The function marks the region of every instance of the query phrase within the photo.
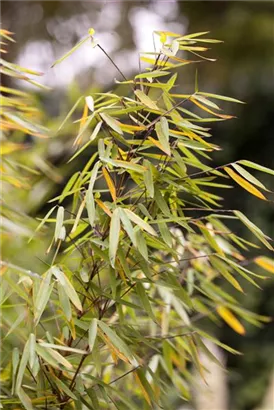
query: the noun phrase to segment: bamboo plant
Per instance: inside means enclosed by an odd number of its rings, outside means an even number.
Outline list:
[[[206,371],[198,360],[201,352],[218,362],[205,345],[206,338],[231,353],[238,354],[233,348],[220,342],[212,329],[224,321],[236,332],[245,336],[245,322],[257,325],[269,319],[248,311],[241,306],[247,281],[258,287],[273,269],[272,261],[260,250],[259,244],[273,251],[271,240],[239,210],[225,210],[217,190],[231,188],[231,181],[262,200],[270,201],[271,192],[252,174],[253,170],[274,175],[274,171],[245,159],[212,168],[209,162],[211,153],[221,148],[210,142],[210,122],[232,119],[232,115],[224,114],[217,102],[243,103],[236,99],[200,90],[196,76],[195,87],[192,94],[177,94],[177,74],[183,66],[211,59],[203,56],[208,44],[219,42],[205,37],[207,33],[184,35],[162,31],[153,33],[161,45],[159,50],[140,54],[141,71],[131,79],[127,79],[104,49],[95,39],[92,28],[87,37],[54,64],[60,63],[85,42],[90,41],[92,47],[99,47],[122,76],[112,91],[85,95],[77,101],[60,126],[59,130],[69,122],[80,104],[84,102],[83,115],[75,121],[79,128],[74,141],[74,152],[69,161],[78,161],[83,151],[91,155],[81,171],[71,175],[61,195],[52,199],[53,205],[37,227],[33,240],[41,240],[46,225],[53,238],[44,250],[53,257],[44,275],[7,265],[2,275],[3,286],[2,304],[20,305],[12,325],[3,319],[2,329],[9,334],[19,334],[8,355],[4,340],[2,347],[2,407],[9,409],[151,409],[172,409],[170,391],[180,400],[189,400],[193,378],[191,370],[194,365],[206,383]],[[236,234],[229,226],[233,219],[245,225],[257,242],[250,242]],[[256,248],[257,257],[248,259],[249,248]],[[212,321],[212,326],[203,326],[204,317]],[[260,275],[252,270],[257,265],[261,270]],[[239,297],[230,294],[233,287]]]

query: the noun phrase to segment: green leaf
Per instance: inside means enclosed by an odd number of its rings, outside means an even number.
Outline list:
[[[239,219],[242,223],[246,225],[251,232],[265,245],[268,249],[273,250],[273,248],[271,244],[266,240],[269,239],[255,224],[253,224],[242,212],[238,211],[234,211],[234,213]]]
[[[64,392],[67,396],[73,398],[71,399],[77,400],[77,398],[73,392],[71,391],[67,385],[54,375],[52,373],[51,377],[52,377],[54,382],[57,386],[60,391]]]
[[[41,357],[48,363],[52,366],[57,369],[62,370],[62,366],[71,371],[73,368],[72,364],[64,357],[56,351],[55,350],[48,347],[44,349],[39,342],[36,346],[36,350],[37,354]]]
[[[36,232],[41,229],[42,226],[46,223],[49,218],[49,217],[55,209],[56,207],[55,205],[54,207],[50,209],[50,210],[42,220],[35,230],[35,232]],[[28,241],[29,244],[32,240],[34,236],[34,234]]]
[[[86,205],[88,216],[89,222],[91,227],[93,227],[95,218],[95,204],[93,194],[88,190],[86,194]]]
[[[145,290],[142,283],[141,282],[137,282],[136,285],[136,290],[139,297],[142,305],[150,318],[155,322],[156,322],[156,319],[152,310],[149,299]]]
[[[62,270],[57,266],[54,266],[50,268],[53,275],[54,275],[60,284],[71,301],[79,311],[82,311],[82,305],[79,298],[78,294],[69,280]]]
[[[143,232],[139,229],[136,234],[136,236],[137,246],[138,250],[145,260],[148,261],[148,250],[145,238]]]
[[[56,241],[61,238],[62,234],[62,230],[64,219],[64,207],[60,206],[58,208],[56,220],[55,232],[54,235],[55,241]]]
[[[86,37],[78,43],[68,52],[62,57],[56,61],[54,63],[51,67],[52,68],[64,60],[68,57],[75,51],[83,44],[88,40],[90,39],[90,36],[88,36]]]
[[[72,353],[85,355],[88,354],[87,351],[70,347],[68,346],[58,345],[51,343],[43,342],[39,342],[39,346],[46,348],[54,349],[59,350],[65,351],[68,352],[72,352]]]
[[[19,391],[20,391],[23,380],[28,361],[29,361],[30,353],[30,344],[29,339],[28,339],[24,347],[24,348],[20,363],[17,376],[15,390],[17,395]]]
[[[135,77],[136,79],[141,78],[154,78],[169,75],[170,73],[170,72],[158,70],[153,70],[155,71],[150,71],[136,75]]]
[[[12,353],[12,394],[13,396],[16,382],[16,374],[18,366],[20,360],[19,349],[17,348],[13,348]]]
[[[146,169],[145,167],[140,165],[133,162],[117,160],[115,160],[108,158],[101,157],[101,160],[106,162],[116,167],[119,167],[134,171],[138,172],[139,173],[143,173]]]
[[[265,190],[267,190],[267,188],[257,179],[253,176],[247,171],[239,165],[236,163],[232,163],[231,165],[237,170],[240,175],[241,175],[247,180],[251,183]]]
[[[36,353],[35,354],[36,338],[35,336],[32,332],[29,337],[29,351],[30,349],[29,358],[29,364],[31,369],[33,369],[34,363],[35,363]]]
[[[95,318],[91,320],[89,327],[88,339],[89,347],[90,351],[94,350],[93,349],[97,334],[97,318],[96,320]]]
[[[101,120],[100,122],[98,122],[93,131],[90,137],[90,141],[94,141],[96,138],[100,130],[103,123]]]
[[[245,104],[245,103],[239,100],[233,98],[220,95],[212,94],[211,93],[199,92],[199,95],[202,95],[206,97],[209,97],[226,101],[231,102],[239,103],[244,104]]]
[[[59,298],[61,308],[63,311],[65,315],[67,320],[70,321],[72,316],[71,307],[69,299],[62,285],[61,285],[59,281],[57,285]]]
[[[154,236],[157,236],[157,232],[146,222],[134,213],[128,209],[124,209],[124,210],[127,214],[129,218],[130,219],[137,225],[142,229],[143,229],[149,233]]]
[[[112,267],[115,268],[116,254],[119,242],[120,228],[120,217],[119,208],[115,209],[112,215],[110,224],[109,243],[109,254],[110,262]]]
[[[257,170],[263,172],[270,174],[274,176],[274,170],[268,168],[263,166],[247,160],[241,160],[236,162],[246,166]]]
[[[165,153],[169,156],[171,155],[171,152],[169,142],[169,127],[167,119],[165,117],[161,117],[159,121],[155,124],[155,128],[157,135],[159,141],[162,146]]]
[[[143,175],[144,175],[144,182],[149,196],[152,198],[154,197],[154,191],[153,174],[151,162],[145,159],[144,161],[144,165],[146,168],[146,170]]]
[[[160,110],[156,103],[149,97],[143,92],[140,90],[135,90],[134,92],[135,94],[142,103],[147,107],[153,110],[157,110],[158,111]]]
[[[33,410],[33,408],[30,397],[26,394],[22,388],[20,388],[17,392],[17,394],[21,402],[25,408],[27,410]]]
[[[123,132],[119,124],[119,122],[109,115],[105,113],[101,113],[100,115],[101,117],[109,127],[119,134],[122,135],[123,135]]]
[[[54,287],[54,283],[51,284],[52,271],[50,269],[45,275],[40,284],[40,286],[34,302],[34,327],[35,325],[36,327],[39,322],[45,308],[47,304],[53,288]]]
[[[76,109],[83,98],[82,95],[76,102],[67,115],[59,127],[57,131],[58,132],[62,129],[64,125],[67,121],[72,115]]]
[[[123,208],[119,208],[119,215],[122,222],[124,228],[134,246],[136,247],[137,245],[135,232],[133,229],[133,227],[129,218],[128,217],[127,213],[125,212]]]
[[[117,334],[114,330],[113,330],[106,324],[100,320],[98,320],[98,324],[101,329],[108,337],[113,345],[128,359],[131,364],[133,360],[133,356],[130,350],[127,345]]]

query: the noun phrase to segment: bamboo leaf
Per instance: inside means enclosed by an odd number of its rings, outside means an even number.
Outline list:
[[[116,255],[118,247],[119,242],[120,226],[120,215],[118,207],[113,213],[111,219],[110,227],[109,240],[109,254],[110,262],[112,267],[115,268]]]
[[[56,61],[55,61],[51,67],[52,68],[64,60],[68,57],[82,45],[88,40],[90,39],[90,36],[88,36],[86,37],[78,43],[68,52],[62,57]]]
[[[127,345],[117,334],[114,330],[113,330],[106,324],[100,320],[98,320],[98,324],[101,329],[107,336],[110,340],[113,345],[127,358],[130,363],[134,360],[132,354]]]
[[[101,113],[100,115],[101,117],[109,127],[119,134],[122,135],[123,135],[123,132],[119,124],[119,122],[109,115],[105,113]]]
[[[129,218],[130,219],[137,225],[142,229],[143,229],[149,233],[154,236],[157,236],[157,232],[147,223],[134,213],[128,209],[124,209],[124,210],[127,214]]]
[[[50,269],[45,275],[41,283],[37,294],[34,303],[34,326],[37,326],[47,304],[53,288],[54,287],[54,283],[51,284],[52,271]]]
[[[142,103],[147,107],[153,110],[157,110],[158,111],[160,110],[156,103],[149,97],[140,90],[135,90],[134,92],[137,97],[141,102]]]
[[[135,232],[133,229],[133,227],[129,218],[128,217],[127,213],[125,212],[123,208],[119,208],[119,212],[120,218],[122,222],[124,228],[133,244],[136,248],[137,245]]]
[[[20,388],[17,392],[17,394],[21,402],[25,408],[27,410],[33,410],[32,402],[31,401],[30,397],[26,394],[22,388]]]
[[[267,257],[263,256],[259,256],[254,259],[254,262],[259,266],[271,273],[274,273],[274,261]]]
[[[245,333],[245,330],[243,326],[239,321],[232,313],[230,310],[223,306],[219,305],[216,309],[218,313],[229,326],[236,332],[242,335],[246,334]]]
[[[67,277],[61,269],[57,266],[52,266],[51,269],[52,274],[54,275],[60,284],[71,301],[79,311],[82,311],[82,305],[80,301],[79,297],[76,291]]]
[[[55,231],[54,236],[56,242],[59,238],[60,240],[62,225],[63,227],[64,217],[64,207],[60,206],[58,208],[56,220],[56,221]]]
[[[268,168],[263,166],[247,160],[241,160],[237,162],[243,165],[257,170],[263,172],[270,174],[274,176],[274,170]]]
[[[234,180],[241,186],[249,192],[258,197],[261,199],[266,200],[265,196],[256,188],[247,181],[238,175],[231,169],[227,167],[224,167],[224,169],[233,180]]]
[[[150,302],[145,290],[141,282],[137,282],[136,286],[136,290],[139,297],[142,305],[149,317],[155,322],[156,322],[156,319],[152,310]]]
[[[103,175],[104,177],[110,192],[112,198],[114,202],[115,202],[117,198],[116,195],[116,189],[112,179],[109,173],[105,167],[102,168]]]
[[[71,307],[69,299],[62,285],[61,285],[59,281],[57,285],[59,298],[61,308],[63,311],[65,315],[67,320],[70,321],[72,316]]]
[[[92,96],[87,96],[86,98],[85,96],[85,101],[90,111],[93,112],[94,110],[94,101]]]
[[[170,156],[171,154],[171,152],[169,142],[169,127],[167,119],[165,117],[161,117],[159,122],[156,123],[155,128],[157,135],[158,139],[162,146],[165,153]]]
[[[30,356],[30,344],[29,339],[28,339],[24,347],[24,348],[20,363],[17,376],[15,390],[17,395],[19,391],[20,391],[23,380],[24,375]]]
[[[103,123],[102,121],[99,121],[95,127],[90,137],[90,141],[94,141],[96,138],[100,130]]]
[[[98,325],[97,319],[92,319],[89,326],[89,332],[88,336],[89,350],[92,351],[93,349],[97,334],[97,323]]]
[[[154,196],[154,188],[153,175],[152,166],[149,160],[144,160],[144,166],[146,167],[146,171],[144,173],[144,182],[148,193],[151,198],[155,197]]]
[[[265,190],[267,190],[267,188],[256,178],[243,168],[239,165],[236,163],[232,163],[233,168],[235,168],[237,172],[252,184],[253,184]]]

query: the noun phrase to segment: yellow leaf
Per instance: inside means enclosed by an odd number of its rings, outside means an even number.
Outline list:
[[[85,104],[82,117],[80,123],[79,132],[81,131],[87,120],[88,116],[88,106],[85,102]],[[79,144],[81,139],[79,138],[77,142]]]
[[[259,197],[260,199],[267,200],[265,196],[256,188],[243,178],[241,177],[237,174],[231,169],[227,167],[224,167],[224,169],[233,180],[234,180],[241,186],[249,192],[255,196]]]
[[[261,256],[254,259],[254,261],[255,263],[264,269],[274,274],[274,261],[269,258]]]
[[[107,215],[111,217],[112,216],[112,212],[110,210],[101,200],[97,199],[95,199],[96,202],[99,206]]]
[[[218,313],[227,324],[236,332],[242,335],[246,334],[245,333],[245,329],[241,323],[239,321],[232,313],[232,312],[225,307],[223,306],[218,306],[216,310],[217,310]]]
[[[234,116],[221,114],[215,112],[211,110],[199,102],[193,97],[190,97],[190,101],[191,101],[200,108],[205,111],[216,116],[224,119],[228,119],[235,118]]]
[[[109,189],[111,195],[114,202],[115,202],[117,197],[116,196],[116,191],[115,186],[112,179],[110,175],[105,167],[103,167],[102,170],[103,174]]]
[[[27,148],[26,146],[22,144],[18,144],[6,141],[7,142],[2,142],[1,147],[0,146],[1,152],[0,150],[1,155],[6,155],[11,153],[15,151],[22,150]]]
[[[138,373],[134,373],[136,379],[143,393],[145,399],[149,405],[151,405],[151,401],[149,396],[142,383],[138,375],[136,374]]]

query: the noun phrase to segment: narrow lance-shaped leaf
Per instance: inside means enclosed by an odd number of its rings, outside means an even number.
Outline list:
[[[28,339],[24,347],[24,348],[20,363],[17,376],[16,385],[17,386],[15,388],[17,395],[21,387],[25,371],[27,364],[29,360],[30,348],[29,339]]]
[[[227,167],[224,167],[224,169],[232,179],[233,179],[241,186],[249,192],[258,197],[261,199],[266,200],[265,196],[256,188],[247,181],[238,175],[231,169]]]
[[[40,284],[40,286],[34,302],[34,325],[36,326],[39,322],[41,316],[47,304],[53,288],[54,284],[54,283],[51,284],[52,271],[50,269],[45,275]]]
[[[267,190],[267,188],[256,178],[243,168],[239,165],[240,164],[235,163],[230,164],[235,168],[237,172],[241,175],[247,180],[251,183],[258,186],[259,187],[265,190]]]
[[[164,152],[168,155],[169,155],[170,157],[171,153],[169,142],[169,127],[167,119],[165,117],[161,117],[159,122],[156,123],[155,128],[159,141],[160,142]]]
[[[116,255],[119,242],[120,228],[120,217],[119,208],[115,209],[112,215],[110,224],[109,243],[109,254],[110,262],[112,267],[115,268]]]
[[[111,342],[129,361],[130,362],[132,362],[133,358],[132,354],[127,345],[117,334],[114,330],[113,330],[105,323],[100,320],[98,320],[98,324],[102,331],[107,335]]]
[[[133,212],[128,209],[124,209],[124,210],[127,214],[129,218],[130,219],[141,228],[148,232],[149,233],[154,236],[157,236],[157,232],[146,222],[143,220]]]
[[[102,172],[110,192],[112,198],[114,202],[115,202],[117,198],[116,195],[116,189],[112,179],[108,171],[105,167],[103,167]]]
[[[56,222],[55,231],[54,236],[56,242],[59,238],[60,240],[62,225],[63,227],[64,217],[64,207],[60,206],[58,209],[57,213]]]
[[[78,43],[68,52],[62,57],[56,61],[54,63],[51,67],[51,68],[55,66],[64,60],[68,57],[75,51],[83,44],[88,40],[90,39],[90,36],[88,36],[86,37]]]
[[[135,94],[142,103],[147,107],[153,110],[155,110],[159,111],[159,108],[155,102],[143,92],[140,90],[135,90],[134,92]]]
[[[82,305],[79,298],[78,294],[65,274],[58,266],[53,266],[51,269],[52,274],[55,276],[71,301],[79,311],[82,311]]]
[[[274,176],[274,170],[271,169],[255,163],[247,160],[241,160],[237,162],[243,165],[257,170],[263,172],[270,174]]]
[[[231,328],[236,332],[242,335],[246,334],[245,333],[245,330],[243,326],[239,321],[232,313],[230,310],[225,307],[220,305],[221,306],[217,306],[217,309],[216,309],[218,313]]]
[[[152,310],[150,302],[145,290],[141,282],[137,282],[136,286],[136,290],[142,304],[145,310],[151,319],[155,322],[156,322],[156,319]]]
[[[108,126],[116,132],[121,135],[123,135],[123,132],[117,120],[116,120],[112,117],[109,115],[105,113],[101,113],[100,115],[103,120],[105,121]]]
[[[144,182],[149,196],[152,198],[154,197],[154,186],[153,177],[152,166],[149,160],[144,160],[144,165],[146,168],[146,169],[143,175],[144,175]]]
[[[91,352],[93,349],[94,344],[96,339],[97,333],[97,319],[93,318],[95,319],[92,319],[89,326],[89,331],[88,338],[89,348]]]
[[[125,212],[123,208],[119,208],[119,212],[120,218],[122,222],[124,228],[129,237],[132,242],[134,246],[137,246],[135,231],[134,230],[130,220],[128,217],[127,213]]]

